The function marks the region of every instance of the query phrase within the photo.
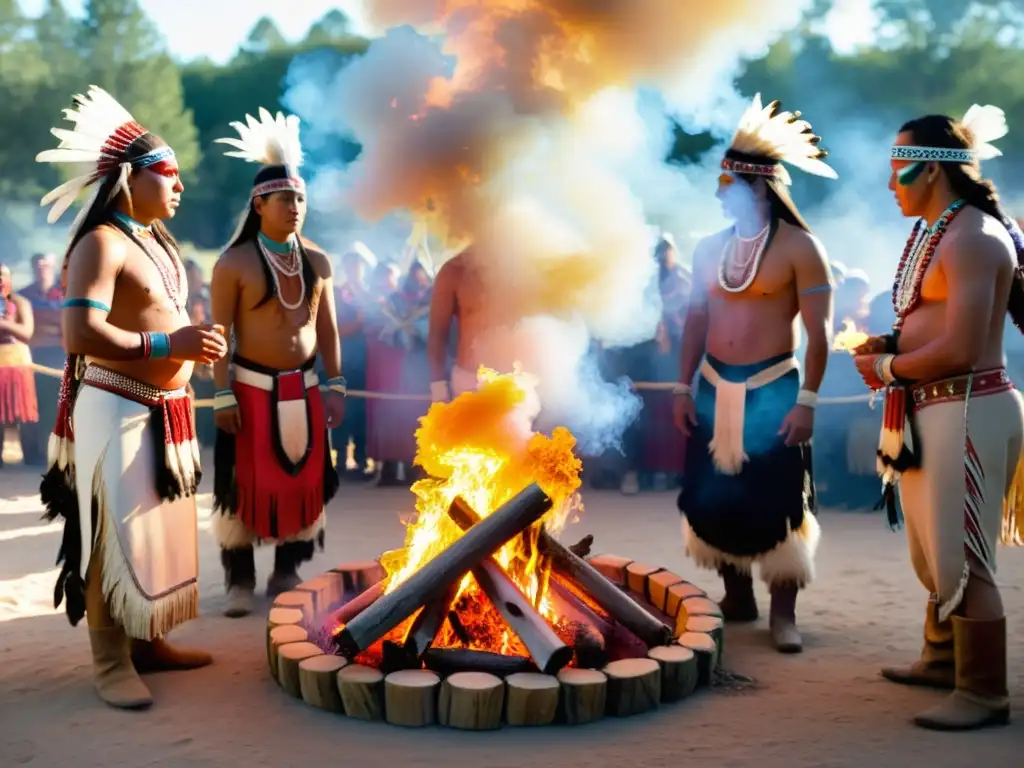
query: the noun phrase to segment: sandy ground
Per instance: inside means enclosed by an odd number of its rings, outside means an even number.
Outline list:
[[[364,766],[375,760],[389,766],[566,767],[572,765],[653,768],[685,763],[724,766],[901,766],[1019,765],[1024,725],[1024,551],[1001,551],[1000,581],[1010,621],[1010,687],[1019,720],[1008,727],[969,734],[935,734],[913,728],[907,718],[941,698],[941,693],[897,687],[876,676],[882,663],[913,657],[919,649],[924,597],[911,572],[903,536],[888,532],[880,516],[823,512],[819,578],[798,607],[807,647],[803,656],[781,656],[768,647],[766,623],[727,630],[727,667],[757,679],[757,689],[740,693],[706,692],[648,715],[574,729],[556,727],[477,734],[437,728],[414,731],[347,720],[308,707],[284,695],[269,678],[265,659],[263,614],[236,621],[220,616],[224,603],[217,549],[208,529],[209,494],[201,498],[201,618],[173,633],[177,641],[202,646],[216,654],[216,664],[203,670],[149,677],[156,704],[146,713],[119,712],[104,705],[92,690],[85,623],[75,630],[52,609],[53,563],[59,541],[59,526],[42,524],[34,474],[15,466],[0,470],[0,765],[77,766]],[[684,558],[672,494],[650,494],[630,499],[611,493],[589,493],[584,521],[565,533],[573,542],[586,531],[596,535],[595,551],[610,551],[670,567],[720,596],[715,577],[696,571]],[[368,558],[401,544],[403,532],[398,516],[411,508],[408,491],[345,487],[329,511],[328,550],[305,569],[307,577],[344,560]],[[257,553],[261,580],[268,575],[272,554]]]

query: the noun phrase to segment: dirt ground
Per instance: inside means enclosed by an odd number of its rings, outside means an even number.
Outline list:
[[[209,532],[209,493],[201,497],[201,617],[171,635],[174,640],[207,648],[217,656],[213,667],[148,678],[157,703],[148,712],[116,712],[98,700],[92,688],[85,622],[75,630],[51,606],[60,526],[42,523],[35,473],[10,465],[0,471],[0,765],[88,766],[367,766],[374,760],[388,766],[462,766],[564,768],[571,765],[652,768],[679,764],[794,768],[1019,765],[1024,735],[1024,551],[1001,550],[999,578],[1009,619],[1010,687],[1018,719],[1008,727],[969,734],[936,734],[913,728],[909,716],[938,700],[942,693],[902,688],[881,680],[876,672],[883,663],[913,657],[919,649],[925,596],[912,575],[903,536],[888,531],[880,515],[823,512],[818,581],[804,594],[798,609],[807,648],[801,656],[781,656],[768,647],[766,622],[727,631],[725,666],[757,680],[757,688],[739,693],[707,691],[648,715],[576,728],[507,729],[489,733],[467,733],[438,728],[411,730],[352,721],[307,707],[283,694],[267,675],[264,643],[264,614],[233,620],[220,616],[225,602],[217,548]],[[648,494],[632,498],[604,492],[587,494],[585,519],[564,534],[572,542],[587,532],[595,535],[595,551],[614,552],[668,567],[721,596],[715,576],[697,571],[684,559],[678,518],[672,494]],[[369,558],[401,544],[403,532],[398,516],[411,510],[408,491],[345,487],[329,509],[328,548],[303,573],[310,577],[344,560]],[[262,550],[257,559],[261,582],[268,575],[272,554]]]

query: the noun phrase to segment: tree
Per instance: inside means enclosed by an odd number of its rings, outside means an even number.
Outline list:
[[[351,36],[351,20],[348,15],[339,9],[335,9],[328,12],[311,26],[306,36],[305,45],[320,46],[329,44]]]
[[[250,31],[241,48],[242,52],[249,54],[264,54],[279,49],[287,47],[287,41],[277,25],[271,18],[264,16],[259,19]]]

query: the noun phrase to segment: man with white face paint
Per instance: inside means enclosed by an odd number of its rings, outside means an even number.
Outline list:
[[[803,649],[795,618],[796,594],[812,580],[819,532],[809,450],[817,395],[829,355],[832,329],[832,281],[827,256],[787,193],[790,178],[783,161],[815,175],[837,178],[809,125],[799,114],[781,111],[778,101],[763,107],[759,94],[745,114],[723,161],[717,194],[733,227],[700,241],[694,254],[693,285],[683,338],[679,383],[675,389],[675,421],[687,440],[683,488],[678,499],[687,551],[698,565],[720,571],[727,591],[720,605],[726,621],[755,621],[758,617],[750,570],[755,562],[771,592],[771,636],[777,650],[792,653]],[[799,315],[808,334],[806,372],[802,382],[794,354],[799,342],[796,321]],[[699,366],[699,385],[691,387]]]

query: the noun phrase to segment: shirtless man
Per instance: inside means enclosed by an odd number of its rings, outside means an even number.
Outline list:
[[[50,467],[39,489],[50,519],[65,517],[56,602],[64,601],[72,626],[86,615],[93,655],[95,684],[101,699],[118,708],[140,708],[153,700],[137,673],[204,666],[212,660],[206,652],[175,650],[161,636],[198,614],[198,540],[195,494],[201,472],[186,386],[195,363],[212,363],[228,351],[223,335],[211,326],[191,326],[187,313],[184,270],[176,246],[162,221],[174,216],[183,190],[172,148],[137,123],[110,95],[94,87],[65,113],[77,127],[53,132],[62,139],[60,148],[39,153],[38,162],[82,162],[83,155],[94,156],[84,174],[45,196],[42,204],[55,203],[48,219],[55,222],[81,191],[99,181],[99,189],[73,231],[64,262],[63,341],[68,353],[56,424],[50,443]]]
[[[721,607],[726,621],[754,621],[758,616],[750,571],[755,562],[771,592],[770,628],[774,646],[781,652],[799,652],[803,644],[795,622],[796,594],[814,578],[814,556],[819,538],[809,450],[816,403],[830,349],[832,298],[828,259],[788,195],[789,176],[783,161],[815,174],[835,178],[808,124],[775,105],[764,111],[758,94],[723,160],[718,195],[735,226],[700,242],[695,251],[692,293],[683,336],[679,382],[675,390],[675,421],[687,440],[683,488],[679,500],[687,552],[700,566],[719,570],[727,588]],[[794,352],[798,345],[798,315],[809,335],[803,384]],[[691,385],[699,366],[700,380],[695,392]]]
[[[974,106],[961,122],[935,115],[912,120],[900,129],[891,153],[893,173],[889,184],[905,217],[919,217],[902,258],[892,296],[897,318],[891,335],[871,338],[857,350],[856,365],[871,389],[886,389],[886,405],[878,461],[890,504],[890,523],[897,524],[892,486],[898,482],[913,567],[930,597],[926,610],[923,653],[910,665],[882,669],[883,677],[898,683],[953,690],[946,700],[915,718],[916,725],[937,730],[962,730],[1009,722],[1005,614],[995,579],[995,552],[1024,439],[1021,399],[1006,375],[1003,340],[1006,313],[1024,330],[1024,237],[1016,223],[1001,208],[994,186],[981,176],[979,161],[1001,154],[990,143],[1006,134],[1005,119],[998,108]]]
[[[275,542],[275,566],[266,586],[270,598],[299,584],[298,565],[313,558],[315,542],[324,545],[325,507],[338,489],[338,476],[333,464],[328,429],[342,424],[345,392],[330,259],[299,233],[306,213],[305,184],[297,172],[301,159],[297,118],[274,120],[266,110],[260,110],[264,131],[275,140],[256,144],[240,129],[241,139],[219,139],[239,149],[229,154],[260,164],[239,229],[214,268],[211,286],[213,319],[234,334],[234,355],[215,364],[215,416],[218,432],[215,450],[214,530],[221,547],[228,597],[225,615],[238,618],[252,612],[256,577],[253,544]],[[328,379],[322,397],[314,364],[319,350]]]

